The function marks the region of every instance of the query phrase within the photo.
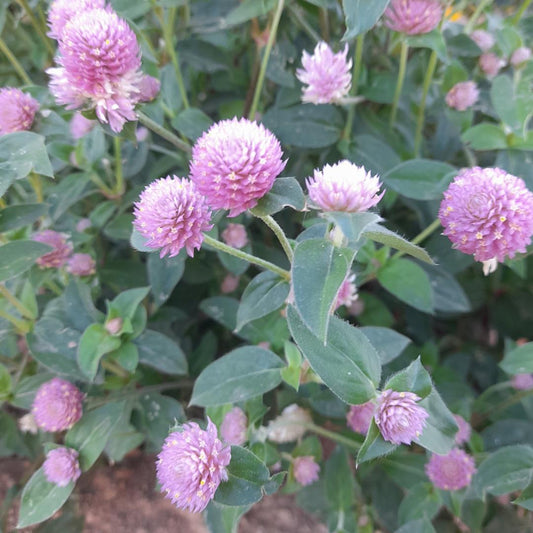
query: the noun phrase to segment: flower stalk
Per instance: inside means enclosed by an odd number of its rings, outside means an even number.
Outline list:
[[[171,132],[163,126],[160,125],[142,112],[137,110],[137,116],[140,122],[155,133],[169,142],[179,149],[187,153],[191,153],[191,147],[185,142]]]
[[[423,130],[425,115],[426,100],[436,67],[437,63],[437,53],[432,50],[430,57],[426,73],[423,84],[422,94],[420,104],[418,111],[414,144],[414,153],[415,157],[419,157],[421,147]]]
[[[392,130],[396,119],[397,111],[403,87],[405,76],[407,61],[408,56],[409,46],[406,39],[402,39],[401,44],[400,59],[398,75],[394,98],[389,119],[389,129]]]

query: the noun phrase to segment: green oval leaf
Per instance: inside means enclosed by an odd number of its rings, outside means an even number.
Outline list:
[[[293,177],[279,177],[276,178],[270,191],[258,201],[258,204],[250,211],[255,215],[261,217],[274,214],[280,211],[287,206],[299,211],[303,210],[305,206],[305,197],[302,189],[297,180]]]
[[[51,251],[52,247],[44,243],[28,240],[21,240],[8,243],[0,247],[0,283],[17,276],[22,273],[30,269],[38,258]]]
[[[503,359],[500,363],[500,367],[506,372],[510,374],[533,373],[533,342],[530,342],[515,348],[506,353]]]
[[[167,336],[159,332],[147,329],[133,342],[138,347],[139,355],[139,363],[149,366],[169,375],[186,375],[188,371],[186,358],[179,345]]]
[[[8,206],[0,211],[0,233],[9,231],[30,225],[42,216],[46,215],[48,211],[48,207],[46,204],[39,203],[35,204],[27,204]]]
[[[345,16],[346,31],[341,40],[348,41],[373,27],[386,8],[390,0],[343,0],[342,4]]]

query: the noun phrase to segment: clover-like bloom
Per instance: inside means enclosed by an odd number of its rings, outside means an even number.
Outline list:
[[[358,297],[357,288],[355,284],[355,274],[349,274],[342,283],[337,294],[337,298],[335,304],[335,310],[344,305],[348,308]]]
[[[168,176],[154,181],[143,190],[138,202],[134,203],[134,219],[133,224],[136,230],[147,238],[146,246],[156,249],[161,249],[160,257],[168,255],[172,257],[178,254],[181,249],[185,247],[189,256],[193,256],[194,250],[200,248],[204,238],[202,232],[212,229],[210,222],[211,213],[203,195],[197,189],[194,183],[184,178],[179,178],[175,176]]]
[[[78,452],[72,448],[60,447],[51,450],[47,453],[46,458],[43,464],[43,468],[45,476],[48,481],[61,487],[65,487],[71,482],[75,481],[81,476],[81,471],[78,460]]]
[[[496,76],[502,67],[505,66],[505,61],[501,58],[495,54],[490,52],[486,52],[481,55],[478,62],[481,69],[486,75],[488,78],[492,78]]]
[[[294,477],[299,484],[303,486],[307,486],[317,481],[319,477],[320,467],[316,462],[313,456],[298,456],[293,461],[293,471]]]
[[[533,389],[533,374],[527,373],[517,374],[513,375],[511,382],[512,387],[518,390],[526,390]]]
[[[523,180],[514,176],[499,168],[487,168],[473,167],[461,171],[444,193],[444,198],[439,209],[439,217],[444,229],[443,233],[452,241],[454,247],[467,254],[473,254],[476,260],[484,262],[492,261],[503,262],[506,257],[512,258],[518,252],[525,252],[533,234],[533,193],[528,190]]]
[[[198,139],[193,148],[190,166],[190,176],[213,209],[230,209],[228,217],[233,217],[255,206],[258,200],[270,190],[276,178],[284,168],[286,163],[282,159],[282,153],[280,143],[272,133],[263,126],[245,119],[234,119],[217,122]]]
[[[454,85],[447,94],[445,98],[446,104],[450,107],[460,111],[464,111],[474,105],[477,101],[479,97],[479,91],[475,82],[471,81],[467,81],[465,82],[460,82]]]
[[[5,87],[0,90],[0,136],[19,131],[29,130],[32,126],[36,112],[39,108],[39,103],[34,98],[17,88]]]
[[[385,192],[379,193],[380,184],[378,176],[372,176],[364,167],[360,167],[347,160],[344,160],[332,165],[326,164],[322,170],[315,169],[313,177],[307,178],[306,183],[311,201],[318,207],[324,211],[362,212],[366,211],[377,204],[381,199]]]
[[[230,223],[224,230],[221,234],[223,241],[229,246],[239,249],[245,247],[248,243],[248,237],[246,232],[246,228],[241,224]]]
[[[291,404],[285,408],[277,418],[271,421],[267,427],[268,439],[274,442],[279,443],[292,442],[302,437],[306,431],[305,425],[312,421],[311,417],[308,411],[295,404]]]
[[[341,51],[335,54],[326,42],[319,42],[316,46],[312,55],[303,50],[302,61],[303,68],[297,69],[296,77],[305,85],[302,90],[302,101],[306,103],[318,104],[337,103],[348,94],[351,87],[351,73],[352,61],[347,59],[348,45]]]
[[[457,424],[459,429],[455,436],[455,444],[459,445],[463,444],[469,441],[471,434],[471,427],[469,423],[460,415],[454,414],[454,418]]]
[[[32,236],[32,238],[35,241],[50,245],[55,249],[45,254],[36,260],[36,263],[42,268],[58,268],[62,266],[66,263],[72,252],[73,246],[68,240],[68,235],[51,230],[44,230]]]
[[[472,477],[476,470],[474,458],[461,449],[454,449],[446,455],[442,455],[432,454],[430,460],[425,466],[425,470],[428,477],[435,487],[444,490],[457,490],[466,487],[470,484]]]
[[[166,497],[179,508],[194,512],[202,512],[213,497],[220,483],[229,479],[226,467],[230,462],[231,456],[231,450],[229,446],[225,446],[218,438],[216,426],[208,417],[207,429],[203,430],[194,422],[186,423],[166,438],[156,463],[157,478]]]
[[[520,47],[514,51],[511,56],[510,62],[512,66],[517,67],[521,66],[531,58],[532,52],[530,48],[524,47]]]
[[[359,434],[366,435],[367,433],[376,410],[376,403],[372,400],[365,403],[357,405],[351,405],[346,417],[348,427]]]
[[[104,123],[108,123],[113,131],[120,132],[126,121],[136,119],[134,108],[137,103],[150,100],[156,96],[160,83],[140,71],[140,51],[135,34],[126,22],[110,9],[91,9],[78,12],[66,23],[59,38],[59,55],[57,59],[58,67],[46,70],[51,77],[50,88],[58,103],[66,105],[67,109],[94,108],[98,119]]]
[[[425,409],[416,403],[420,400],[419,396],[411,392],[398,392],[391,389],[387,389],[381,393],[378,402],[378,407],[374,417],[376,423],[384,439],[395,444],[409,444],[421,435],[426,423],[426,420],[429,415]]]
[[[492,34],[483,29],[479,29],[474,31],[470,34],[470,37],[477,45],[483,52],[487,52],[489,50],[493,47],[495,43],[495,39]]]
[[[61,36],[65,25],[76,15],[81,12],[97,8],[105,8],[105,4],[106,0],[54,0],[51,4],[48,13],[48,23],[50,30],[48,34],[52,39],[59,39]]]
[[[411,35],[418,35],[428,33],[435,29],[438,25],[443,15],[443,8],[441,4],[438,0],[392,0],[384,13],[386,26],[395,31]]]
[[[94,274],[96,271],[95,266],[95,262],[91,255],[82,253],[77,253],[70,258],[67,263],[67,271],[72,274],[78,276],[88,276]]]
[[[238,407],[233,407],[225,416],[220,427],[220,433],[223,441],[231,445],[241,446],[246,442],[247,438],[246,434],[247,428],[247,417],[243,410]]]
[[[82,392],[74,385],[68,381],[56,377],[40,386],[37,392],[32,405],[32,413],[35,419],[37,426],[46,431],[52,432],[65,430],[74,425],[82,417],[82,404],[84,396]]]

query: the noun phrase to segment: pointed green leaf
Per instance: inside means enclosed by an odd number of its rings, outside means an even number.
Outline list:
[[[257,216],[265,216],[274,214],[280,211],[287,206],[299,211],[303,210],[305,203],[305,197],[301,187],[298,182],[294,177],[278,177],[274,182],[272,187],[268,193],[259,200],[257,206],[251,209],[252,213]]]

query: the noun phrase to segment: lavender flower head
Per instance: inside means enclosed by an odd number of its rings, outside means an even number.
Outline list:
[[[426,424],[426,420],[429,415],[425,409],[416,404],[421,398],[412,392],[398,392],[391,389],[387,389],[381,393],[378,403],[378,407],[374,417],[377,425],[384,439],[395,444],[409,444],[421,435]]]
[[[56,377],[40,386],[33,401],[32,410],[37,426],[46,431],[53,432],[65,430],[73,426],[82,417],[82,404],[84,396],[75,385],[65,380]]]
[[[72,256],[68,261],[67,266],[67,271],[72,274],[78,276],[88,276],[94,274],[96,271],[95,266],[95,262],[91,255],[82,253],[77,253]]]
[[[316,46],[312,55],[303,50],[302,61],[303,68],[297,69],[296,76],[305,86],[302,90],[302,101],[306,103],[319,104],[338,103],[348,94],[351,87],[351,73],[352,61],[347,59],[348,45],[341,51],[335,54],[326,42],[319,42]]]
[[[70,132],[73,138],[77,140],[83,137],[93,129],[97,122],[95,120],[91,120],[84,117],[81,112],[76,112],[73,116],[70,122]]]
[[[503,262],[507,256],[512,258],[517,252],[525,252],[533,234],[533,219],[531,215],[533,208],[533,193],[527,189],[524,181],[499,168],[487,168],[473,167],[461,171],[444,193],[439,212],[439,217],[444,229],[443,233],[452,241],[454,247],[467,254],[473,254],[475,259],[483,262],[492,261]]]
[[[335,304],[335,310],[344,305],[348,307],[358,298],[357,289],[355,282],[355,274],[349,274],[345,279],[341,285],[337,294],[337,298]]]
[[[444,490],[458,490],[469,485],[473,475],[476,471],[474,459],[464,451],[459,449],[454,449],[446,455],[441,455],[433,454],[425,467],[426,474],[435,487]]]
[[[227,245],[235,248],[240,249],[244,247],[248,244],[248,239],[245,227],[241,224],[236,224],[230,223],[224,230],[221,234],[222,239]]]
[[[356,405],[351,405],[346,417],[348,427],[353,431],[360,434],[365,435],[367,434],[369,428],[376,409],[376,404],[372,401],[365,402],[367,403]]]
[[[203,430],[194,422],[186,423],[166,438],[156,463],[157,478],[166,497],[179,508],[194,512],[202,512],[213,497],[220,483],[228,479],[226,467],[230,462],[231,456],[231,450],[229,446],[224,446],[218,438],[216,427],[208,417],[207,429]]]
[[[458,445],[462,445],[470,440],[471,432],[471,427],[469,423],[460,415],[454,414],[454,418],[457,424],[459,429],[455,436],[455,443]]]
[[[533,389],[533,374],[527,373],[521,374],[516,374],[512,376],[511,383],[512,387],[517,390],[526,390]]]
[[[223,441],[231,445],[243,446],[247,439],[246,433],[247,429],[247,417],[243,410],[238,407],[233,407],[225,416],[220,427],[220,431]]]
[[[486,52],[492,48],[495,44],[495,40],[492,34],[482,29],[478,29],[471,33],[470,37],[477,45],[483,52]]]
[[[385,192],[379,193],[380,184],[378,176],[372,176],[363,166],[359,167],[346,159],[333,165],[325,165],[321,171],[315,169],[313,177],[307,178],[306,183],[311,201],[324,211],[364,212],[376,205],[381,199]]]
[[[78,460],[78,452],[72,448],[60,447],[49,451],[43,464],[43,468],[46,479],[50,482],[62,487],[66,487],[69,483],[74,482],[80,477],[81,471]]]
[[[439,1],[435,0],[392,0],[384,13],[386,26],[395,31],[409,35],[418,35],[428,33],[435,29],[438,25],[443,15],[443,8]]]
[[[52,246],[54,249],[37,259],[36,262],[41,268],[58,268],[62,266],[66,263],[72,252],[73,246],[68,240],[68,235],[51,230],[44,230],[32,236],[32,240]]]
[[[479,97],[479,91],[475,82],[471,81],[467,81],[465,82],[460,82],[453,86],[447,94],[445,98],[446,104],[450,107],[460,111],[464,111],[474,105],[477,101]]]
[[[280,143],[272,133],[263,126],[245,119],[234,119],[217,122],[198,139],[193,148],[190,166],[190,176],[213,209],[230,209],[228,217],[233,217],[255,206],[258,200],[270,190],[276,177],[280,174],[286,164],[282,159],[282,153]]]
[[[193,256],[195,249],[199,249],[203,241],[203,231],[209,231],[212,227],[210,220],[211,214],[204,197],[197,189],[194,183],[184,178],[179,178],[175,176],[168,176],[154,181],[143,190],[138,201],[134,205],[134,228],[147,239],[146,246],[156,249],[161,249],[160,257],[168,255],[172,257],[178,254],[181,249],[185,247],[189,256]]]
[[[99,8],[105,8],[105,0],[54,0],[51,4],[48,13],[48,22],[50,30],[48,36],[54,39],[59,39],[61,36],[64,28],[67,23],[71,19],[78,13],[92,9]]]
[[[319,477],[320,467],[316,462],[313,456],[299,456],[294,459],[292,464],[294,477],[299,484],[303,486],[307,486],[317,481]]]
[[[3,87],[0,91],[0,136],[19,131],[29,130],[33,123],[35,115],[39,107],[39,103],[29,95],[17,88]]]
[[[65,24],[58,42],[59,48],[58,67],[46,70],[51,77],[50,88],[58,103],[66,105],[67,109],[94,108],[98,119],[104,123],[108,123],[113,131],[120,132],[126,121],[136,119],[134,108],[137,103],[150,100],[155,97],[159,86],[158,82],[140,72],[140,51],[135,34],[125,21],[110,9],[92,9],[78,12]]]
[[[485,74],[488,78],[492,78],[496,76],[502,67],[505,66],[505,61],[499,57],[495,54],[490,52],[486,52],[481,55],[479,59],[479,65],[481,69]]]
[[[510,62],[512,66],[517,67],[521,66],[531,58],[532,54],[531,48],[524,47],[520,47],[514,51],[511,56]]]

